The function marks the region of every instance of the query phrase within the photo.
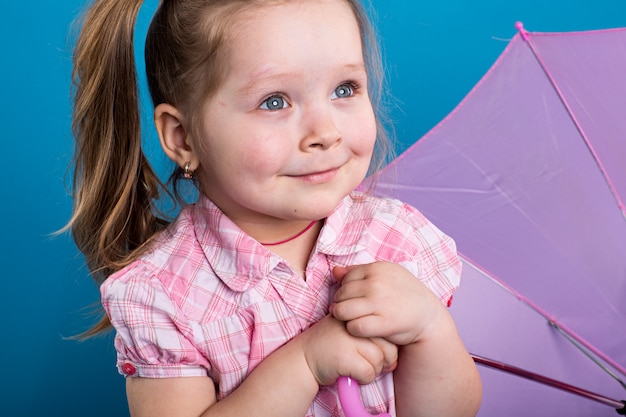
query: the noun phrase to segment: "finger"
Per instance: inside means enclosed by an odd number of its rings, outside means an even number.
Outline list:
[[[364,280],[352,281],[348,281],[344,280],[341,287],[337,291],[334,296],[334,301],[337,302],[345,301],[351,299],[365,297],[367,294],[367,284]]]
[[[382,338],[376,337],[370,339],[381,351],[383,354],[383,364],[382,373],[391,372],[395,370],[397,366],[398,356],[398,347],[394,344]]]
[[[332,274],[334,278],[337,282],[342,282],[343,279],[350,269],[346,267],[335,266],[332,270]]]
[[[360,297],[358,298],[352,298],[333,303],[330,309],[332,316],[338,320],[346,322],[376,313],[373,306],[366,298]]]
[[[346,329],[348,333],[355,337],[366,338],[378,337],[385,338],[389,336],[394,329],[393,328],[392,323],[385,322],[381,316],[374,314],[369,314],[346,321]]]
[[[367,278],[367,265],[352,265],[341,269],[343,270],[337,273],[343,273],[341,280],[342,285],[345,285],[350,282],[358,281],[363,280]]]
[[[372,382],[376,376],[382,372],[385,364],[385,357],[381,348],[376,344],[369,340],[363,339],[359,344],[357,349],[358,355],[356,362],[353,364],[350,375],[352,377],[362,384],[367,384]]]
[[[338,266],[333,267],[332,274],[336,281],[343,283],[348,275],[353,275],[357,271],[362,268],[363,265],[352,265],[344,267]],[[364,277],[362,273],[359,275],[350,277],[350,280],[359,279],[363,279]]]

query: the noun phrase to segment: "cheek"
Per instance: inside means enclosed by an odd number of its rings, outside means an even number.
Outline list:
[[[263,136],[258,136],[253,139],[246,142],[246,146],[238,152],[242,167],[253,175],[256,173],[260,174],[267,173],[273,173],[278,172],[285,162],[285,158],[287,154],[285,143],[275,136],[270,134]]]
[[[377,128],[374,116],[369,117],[365,117],[352,121],[351,126],[351,137],[353,138],[351,146],[354,152],[359,155],[366,156],[371,156],[375,144],[377,133]]]

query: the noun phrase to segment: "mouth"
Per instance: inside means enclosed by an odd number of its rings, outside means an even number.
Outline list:
[[[298,175],[292,175],[291,177],[306,183],[313,184],[322,184],[330,181],[335,178],[340,168],[338,167],[322,171],[314,172]]]

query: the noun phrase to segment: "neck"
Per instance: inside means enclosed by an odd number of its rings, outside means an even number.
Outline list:
[[[262,245],[267,246],[276,246],[284,244],[292,241],[298,238],[303,235],[312,228],[313,228],[318,221],[315,220],[310,223],[303,229],[294,235],[285,239],[274,242],[261,242]]]
[[[320,231],[324,222],[321,220],[308,225],[305,231],[292,239],[284,239],[288,241],[281,244],[272,245],[268,246],[268,249],[280,256],[289,264],[294,271],[305,271],[310,257],[311,252],[315,246]]]

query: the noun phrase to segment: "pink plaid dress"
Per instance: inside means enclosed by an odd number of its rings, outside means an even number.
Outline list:
[[[329,304],[338,286],[330,274],[333,266],[347,266],[385,260],[403,265],[439,297],[444,303],[448,303],[459,282],[460,266],[453,242],[415,209],[398,201],[356,194],[346,198],[326,220],[308,264],[305,281],[280,257],[243,232],[206,197],[184,208],[175,222],[160,237],[153,250],[132,264],[108,278],[101,287],[103,305],[116,331],[117,366],[122,375],[152,378],[206,376],[214,380],[218,388],[218,401],[230,394],[260,362],[278,348],[328,314]],[[365,406],[370,412],[379,413],[385,411],[395,415],[393,374],[380,375],[373,383],[360,387]],[[335,385],[321,388],[306,416],[341,416]]]

